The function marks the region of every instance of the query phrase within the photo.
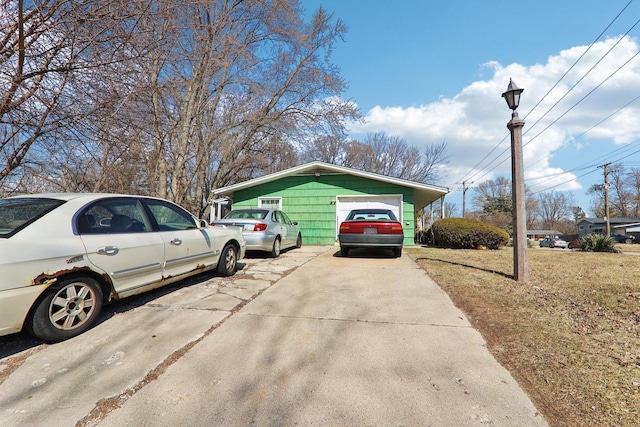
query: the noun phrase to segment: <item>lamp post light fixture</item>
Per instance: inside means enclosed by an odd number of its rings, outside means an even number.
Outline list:
[[[513,248],[514,270],[514,279],[519,282],[529,282],[529,276],[526,228],[525,194],[522,144],[522,129],[525,123],[524,120],[519,119],[517,111],[523,89],[517,87],[514,82],[510,79],[507,91],[502,94],[512,112],[512,119],[507,123],[507,127],[510,131],[511,137],[512,179],[512,203],[513,225]]]

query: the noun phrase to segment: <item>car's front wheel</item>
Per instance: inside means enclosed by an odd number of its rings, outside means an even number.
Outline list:
[[[228,243],[224,248],[218,262],[217,271],[218,275],[227,277],[234,275],[237,270],[237,264],[238,258],[237,251],[236,247],[232,244]]]
[[[76,336],[88,330],[99,315],[102,307],[103,297],[102,289],[96,280],[87,276],[81,276],[63,280],[58,284],[51,286],[36,307],[25,326],[28,332],[44,341],[51,342],[59,342]]]

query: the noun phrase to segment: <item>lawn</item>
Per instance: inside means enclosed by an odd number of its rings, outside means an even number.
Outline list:
[[[552,426],[637,426],[640,421],[640,254],[591,253],[558,249],[529,248],[530,281],[526,285],[513,281],[513,248],[497,250],[458,250],[416,247],[408,247],[404,250],[444,289],[484,337],[492,354],[511,372]],[[620,245],[620,249],[636,249],[635,245]]]

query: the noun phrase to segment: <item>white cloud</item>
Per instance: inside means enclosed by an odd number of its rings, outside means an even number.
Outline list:
[[[598,162],[595,148],[605,153],[616,149],[615,144],[628,144],[640,138],[640,99],[595,127],[594,126],[640,94],[640,56],[625,64],[640,50],[636,39],[626,37],[606,39],[594,45],[554,89],[555,84],[585,51],[587,46],[572,47],[548,58],[546,64],[523,65],[515,63],[504,66],[494,61],[483,64],[481,74],[491,74],[490,79],[472,82],[452,98],[443,98],[429,104],[411,107],[391,106],[376,106],[366,114],[364,123],[351,125],[350,132],[355,139],[364,134],[381,131],[404,138],[411,144],[419,146],[446,140],[451,161],[446,172],[447,180],[439,183],[453,188],[463,179],[476,182],[502,175],[510,176],[510,139],[506,124],[510,118],[510,112],[500,94],[505,91],[510,77],[524,90],[519,115],[526,120],[523,139],[524,146],[525,177],[528,186],[536,192],[554,186],[555,191],[583,189],[588,186],[575,180],[577,173],[565,173],[589,162]],[[471,173],[475,166],[488,155],[476,171]]]

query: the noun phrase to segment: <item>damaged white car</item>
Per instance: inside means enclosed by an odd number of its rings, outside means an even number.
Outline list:
[[[67,193],[16,196],[0,199],[0,336],[23,330],[47,342],[62,341],[86,331],[98,317],[102,306],[110,301],[141,293],[207,270],[216,270],[219,275],[230,276],[236,272],[238,260],[245,256],[246,243],[240,231],[210,226],[179,206],[163,199],[139,196],[104,194]]]

